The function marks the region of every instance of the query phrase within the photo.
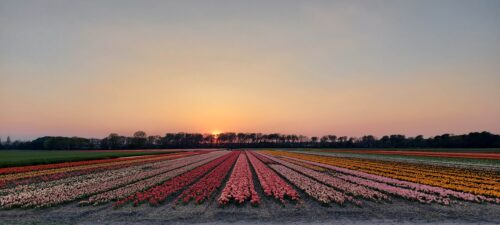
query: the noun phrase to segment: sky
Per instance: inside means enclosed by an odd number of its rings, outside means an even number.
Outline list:
[[[459,0],[287,1],[113,1],[1,0],[0,5],[0,138],[30,139],[47,135],[103,137],[114,131],[127,136],[140,129],[150,134],[163,135],[167,132],[273,132],[312,135],[334,134],[351,136],[396,134],[431,136],[444,133],[459,134],[484,130],[500,134],[500,0]]]

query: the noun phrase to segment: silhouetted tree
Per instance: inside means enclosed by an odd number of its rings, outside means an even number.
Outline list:
[[[237,135],[238,143],[246,143],[248,139],[246,134],[244,133],[238,133]]]
[[[228,144],[231,144],[235,142],[237,138],[237,135],[233,132],[225,132],[227,133],[223,133],[219,134],[218,139],[220,142]]]
[[[335,135],[328,135],[329,140],[331,143],[335,143],[337,140],[337,136]]]
[[[123,147],[123,146],[121,145],[125,143],[120,143],[120,138],[118,134],[116,133],[112,133],[108,136],[109,146],[112,149],[117,149]]]
[[[424,147],[425,145],[425,138],[424,140],[423,135],[418,135],[414,138],[413,143],[414,143],[413,147]]]
[[[134,133],[129,146],[132,148],[142,148],[146,147],[147,137],[145,132],[143,131],[138,131]]]
[[[8,147],[10,147],[11,143],[10,135],[9,137],[8,135],[5,143],[5,145]]]
[[[405,139],[406,139],[404,135],[390,135],[390,140],[391,144],[395,147],[400,147],[398,146],[404,147],[405,145]]]
[[[161,136],[157,135],[153,135],[155,136],[148,136],[147,140],[147,144],[146,144],[148,148],[155,148],[156,146],[160,146],[161,144],[161,140],[162,140]]]
[[[216,143],[217,138],[216,135],[210,134],[206,134],[203,138],[203,142],[211,147],[212,146]]]
[[[340,136],[342,137],[338,137],[338,140],[337,138],[339,145],[339,147],[346,147],[346,144],[348,140],[348,137],[346,136]]]
[[[370,135],[366,135],[361,138],[361,146],[365,148],[370,148],[375,147],[376,143],[376,140],[374,136]]]

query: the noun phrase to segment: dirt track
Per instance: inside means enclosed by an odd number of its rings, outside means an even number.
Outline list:
[[[385,203],[365,202],[364,207],[357,207],[353,205],[337,206],[338,205],[324,206],[307,198],[297,204],[289,204],[284,207],[272,200],[264,199],[260,207],[253,207],[248,204],[243,206],[232,205],[225,208],[219,208],[214,199],[201,205],[181,205],[173,209],[170,202],[158,207],[151,207],[146,204],[137,207],[129,206],[118,209],[112,209],[110,205],[105,205],[93,207],[80,207],[74,204],[44,209],[17,209],[0,211],[1,224],[145,224],[188,224],[195,223],[218,224],[228,224],[236,222],[240,224],[281,224],[285,223],[290,224],[397,224],[447,223],[452,224],[500,224],[500,205],[465,203],[459,206],[426,205],[395,198],[392,203]]]

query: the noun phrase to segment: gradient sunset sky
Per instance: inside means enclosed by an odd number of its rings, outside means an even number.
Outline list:
[[[360,136],[366,134],[380,135],[397,133],[430,136],[443,133],[459,134],[474,131],[500,132],[500,1],[461,0],[326,1],[47,1],[1,0],[0,5],[0,137],[10,136],[16,139],[28,139],[48,135],[103,137],[112,132],[129,135],[138,130],[160,135],[177,131],[210,133],[214,131],[271,132],[317,135],[330,134]]]

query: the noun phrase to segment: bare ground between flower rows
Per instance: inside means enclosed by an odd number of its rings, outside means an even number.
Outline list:
[[[500,205],[488,204],[466,203],[459,205],[446,206],[435,204],[423,204],[396,198],[390,203],[380,203],[365,201],[361,208],[350,204],[343,206],[334,205],[324,206],[302,194],[302,201],[297,203],[289,203],[284,206],[272,199],[264,198],[258,207],[254,207],[249,204],[239,206],[232,204],[223,208],[218,207],[217,202],[214,198],[200,205],[193,204],[179,205],[174,209],[170,199],[162,205],[157,207],[152,207],[146,204],[135,207],[130,205],[117,209],[113,209],[110,204],[87,207],[81,207],[74,203],[50,208],[38,209],[13,209],[0,211],[0,224],[189,224],[196,223],[201,224],[205,223],[212,224],[228,224],[236,222],[240,224],[340,224],[420,224],[424,223],[437,224],[445,223],[456,224],[500,224]]]

